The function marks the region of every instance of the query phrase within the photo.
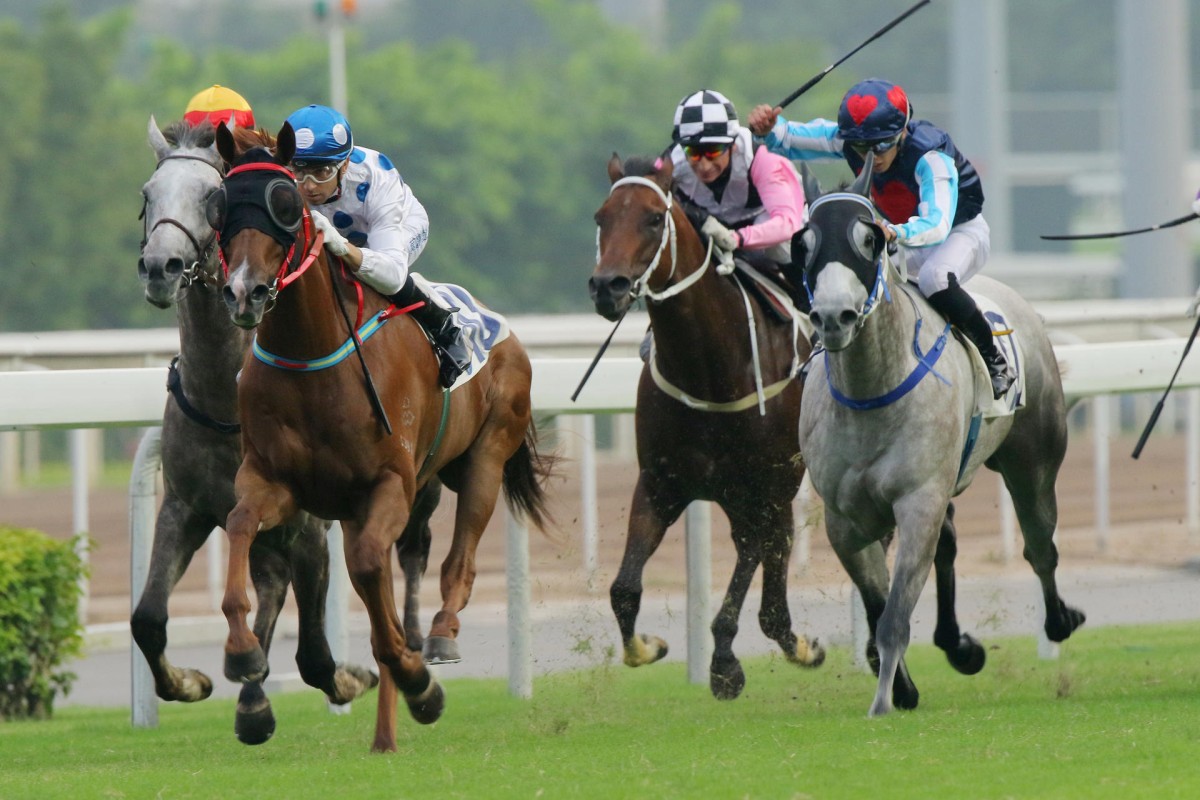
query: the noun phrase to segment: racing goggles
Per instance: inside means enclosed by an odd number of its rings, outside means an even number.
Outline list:
[[[290,166],[298,184],[308,180],[318,185],[327,183],[336,177],[341,164],[337,162],[314,162],[294,161]]]
[[[887,152],[896,146],[900,141],[901,133],[887,139],[872,141],[857,141],[849,143],[851,148],[862,157],[869,151],[879,155]]]
[[[683,148],[685,155],[689,161],[695,163],[703,159],[710,161],[716,160],[730,148],[730,144],[726,143],[707,143],[696,145],[688,145]]]

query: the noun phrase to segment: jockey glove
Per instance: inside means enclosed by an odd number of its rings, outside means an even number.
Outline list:
[[[728,253],[734,252],[739,246],[739,242],[736,234],[718,221],[715,217],[710,216],[703,224],[700,230],[711,239],[716,247]]]
[[[310,214],[315,227],[324,233],[325,238],[324,245],[332,254],[339,256],[344,256],[348,254],[348,242],[340,233],[329,219],[319,211],[311,210]]]
[[[1192,206],[1192,212],[1200,216],[1200,190],[1198,190],[1196,197],[1193,201]]]

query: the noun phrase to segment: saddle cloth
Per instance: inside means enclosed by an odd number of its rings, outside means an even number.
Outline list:
[[[442,300],[445,306],[458,309],[454,314],[455,321],[462,332],[464,343],[471,355],[471,362],[467,369],[460,375],[451,388],[455,389],[464,384],[476,375],[487,362],[492,348],[507,338],[510,333],[510,327],[505,317],[479,303],[466,289],[454,284],[426,282],[433,293]]]
[[[1008,361],[1010,366],[1016,370],[1017,377],[1004,395],[998,399],[993,397],[991,378],[986,365],[976,346],[964,334],[959,336],[971,358],[975,379],[976,411],[985,418],[1009,416],[1025,405],[1025,364],[1018,340],[1002,309],[991,298],[972,292],[968,292],[973,298],[991,327],[995,342]]]

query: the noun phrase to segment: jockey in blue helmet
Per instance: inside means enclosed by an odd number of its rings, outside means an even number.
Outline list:
[[[904,90],[896,84],[873,77],[853,85],[840,104],[837,122],[819,118],[806,123],[790,122],[780,116],[782,109],[760,104],[749,114],[748,125],[756,136],[762,137],[770,150],[795,160],[843,157],[856,175],[862,171],[868,151],[874,153],[871,198],[887,222],[884,229],[889,242],[897,242],[906,262],[909,277],[937,311],[966,334],[978,348],[989,369],[994,395],[998,398],[1008,390],[1016,376],[994,341],[991,326],[962,285],[982,268],[990,252],[990,230],[982,215],[983,193],[979,174],[944,131],[927,121],[912,119],[912,106]]]
[[[429,233],[428,215],[390,160],[383,153],[356,145],[346,116],[328,106],[310,105],[293,112],[287,119],[296,136],[296,149],[291,165],[301,192],[311,209],[314,223],[325,234],[325,246],[344,261],[362,281],[402,307],[424,304],[410,313],[430,334],[439,358],[439,381],[449,388],[471,361],[451,311],[418,273],[411,272],[411,266],[425,248]]]

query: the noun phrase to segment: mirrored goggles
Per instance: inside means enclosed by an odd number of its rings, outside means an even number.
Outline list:
[[[690,162],[698,162],[702,159],[713,161],[717,159],[727,151],[729,150],[730,145],[727,143],[707,143],[698,145],[688,145],[683,148],[685,155]]]
[[[878,155],[888,152],[897,145],[900,139],[900,134],[883,140],[872,141],[850,142],[850,148],[860,155],[864,155],[869,151],[873,152]]]
[[[337,162],[293,162],[290,166],[298,184],[307,180],[319,185],[327,183],[337,176],[341,164]]]

